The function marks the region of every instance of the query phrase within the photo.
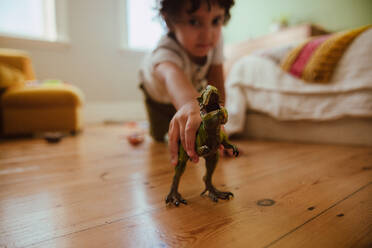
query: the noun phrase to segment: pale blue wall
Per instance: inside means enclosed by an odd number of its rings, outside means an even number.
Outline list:
[[[232,17],[228,25],[224,30],[225,40],[226,43],[232,43],[244,40],[250,37],[256,37],[268,33],[270,29],[270,25],[274,19],[278,18],[283,14],[289,17],[290,23],[292,25],[305,22],[310,22],[315,23],[331,31],[337,31],[368,24],[372,24],[372,0],[280,0],[235,0],[235,5],[232,10]]]

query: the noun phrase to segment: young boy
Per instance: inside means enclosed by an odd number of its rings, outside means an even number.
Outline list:
[[[141,86],[145,93],[148,116],[150,124],[150,134],[156,141],[164,141],[164,136],[168,131],[169,145],[172,164],[176,165],[178,158],[178,141],[180,140],[188,155],[193,162],[198,162],[198,157],[195,151],[195,140],[196,132],[201,122],[199,107],[196,99],[207,84],[211,84],[219,90],[223,102],[225,95],[223,73],[223,40],[221,36],[221,28],[230,19],[230,9],[234,4],[234,0],[159,0],[159,11],[168,28],[168,34],[161,38],[157,46],[146,59],[141,72]]]

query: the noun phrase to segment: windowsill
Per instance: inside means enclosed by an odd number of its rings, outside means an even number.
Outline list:
[[[0,33],[0,46],[7,46],[11,47],[18,46],[37,47],[58,48],[65,48],[70,46],[70,42],[68,38],[54,40],[50,40],[39,38],[30,37],[24,36],[19,36],[11,35]]]

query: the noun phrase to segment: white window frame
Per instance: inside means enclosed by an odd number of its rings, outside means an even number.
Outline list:
[[[128,35],[127,14],[127,1],[125,0],[119,0],[118,13],[117,12],[118,18],[118,23],[119,31],[118,31],[120,35],[119,42],[119,48],[124,51],[129,50],[128,43]]]
[[[135,52],[144,53],[148,51],[148,49],[141,49],[133,48],[129,46],[129,36],[128,38],[129,33],[128,12],[128,1],[126,0],[119,0],[118,13],[119,28],[120,38],[120,43],[119,47],[121,51],[128,52]]]
[[[55,12],[46,12],[46,17],[49,21],[46,22],[45,25],[55,25],[55,28],[51,27],[46,27],[47,32],[44,37],[30,37],[26,35],[20,35],[0,32],[0,39],[6,43],[23,45],[27,43],[28,44],[39,44],[46,45],[44,44],[54,45],[52,44],[60,45],[64,45],[69,44],[68,28],[67,21],[67,0],[55,0],[51,2],[45,1],[45,8],[54,8]]]

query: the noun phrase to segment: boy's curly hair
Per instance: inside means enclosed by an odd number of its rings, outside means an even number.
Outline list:
[[[192,13],[198,10],[200,7],[202,3],[207,3],[209,9],[210,9],[212,4],[217,4],[224,9],[225,9],[224,24],[226,24],[229,20],[231,16],[230,14],[230,10],[231,8],[234,4],[234,0],[158,0],[158,9],[160,13],[161,17],[165,15],[170,17],[171,18],[176,17],[174,16],[180,15],[179,14],[184,6],[189,2],[191,3],[191,7],[187,11],[189,12],[187,13]]]

